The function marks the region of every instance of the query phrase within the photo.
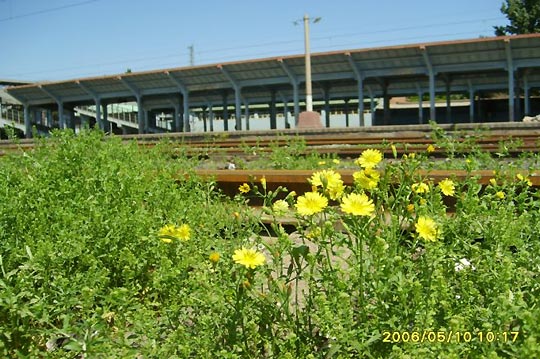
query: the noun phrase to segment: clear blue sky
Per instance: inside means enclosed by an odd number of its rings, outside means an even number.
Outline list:
[[[49,81],[123,73],[128,67],[134,72],[188,66],[190,61],[188,46],[194,45],[194,60],[196,65],[296,54],[303,54],[303,27],[292,24],[306,13],[313,17],[322,17],[321,21],[311,26],[312,52],[378,47],[382,46],[494,36],[493,26],[507,24],[507,18],[499,11],[503,0],[380,0],[376,1],[358,0],[132,0],[0,0],[0,78],[36,81]]]

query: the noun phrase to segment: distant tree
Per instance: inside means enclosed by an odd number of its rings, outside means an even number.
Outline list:
[[[502,5],[500,10],[507,17],[510,22],[510,25],[502,26],[495,26],[495,35],[500,36],[518,34],[540,33],[540,0],[506,0]]]
[[[124,73],[132,73],[132,72],[131,68],[127,68],[126,72]]]

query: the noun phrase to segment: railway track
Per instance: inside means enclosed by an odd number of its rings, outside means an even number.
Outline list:
[[[201,178],[215,180],[217,185],[223,192],[231,197],[239,193],[238,188],[244,183],[259,183],[262,178],[265,178],[268,191],[274,191],[280,186],[285,187],[290,191],[294,191],[299,195],[311,191],[312,187],[307,181],[316,170],[198,170],[194,173]],[[471,177],[475,177],[478,183],[483,186],[487,186],[494,175],[492,170],[469,171],[461,170],[419,170],[415,174],[421,178],[428,179],[436,184],[447,178],[451,178],[457,182],[462,182]],[[535,172],[521,171],[514,173],[506,173],[498,174],[509,179],[515,178],[516,173],[520,173],[531,181],[531,187],[540,188],[540,171]],[[338,170],[345,185],[353,185],[353,173],[357,170]],[[253,203],[256,205],[260,204],[256,199]]]
[[[454,146],[453,151],[464,152],[476,149],[493,153],[501,151],[510,154],[517,154],[525,151],[532,152],[540,152],[540,124],[532,123],[486,123],[479,124],[438,125],[437,130],[429,125],[384,126],[362,128],[337,128],[300,130],[292,129],[275,131],[248,131],[205,133],[172,133],[117,136],[124,141],[135,141],[142,147],[152,147],[162,141],[170,141],[171,146],[184,149],[187,155],[198,156],[247,156],[255,150],[260,153],[271,151],[273,147],[298,145],[301,153],[335,154],[341,157],[357,156],[367,147],[378,148],[387,154],[391,152],[389,144],[399,145],[398,151],[417,152],[425,151],[428,145],[434,145],[446,141]],[[0,143],[0,154],[18,150],[28,150],[34,147],[34,140],[21,140],[16,143],[2,139]],[[435,146],[433,155],[443,155],[448,152],[448,148]]]

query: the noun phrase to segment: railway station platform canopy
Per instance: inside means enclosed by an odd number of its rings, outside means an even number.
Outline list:
[[[419,96],[420,107],[423,94],[429,94],[429,119],[436,122],[435,100],[436,94],[465,93],[472,99],[480,91],[496,91],[508,93],[508,119],[513,122],[516,116],[515,105],[516,96],[523,94],[525,114],[528,110],[530,89],[540,86],[540,34],[523,35],[485,38],[316,53],[311,55],[314,100],[329,102],[338,99],[358,101],[358,125],[364,126],[364,99],[384,98],[385,109],[390,96]],[[303,85],[305,80],[304,54],[287,56],[132,73],[7,87],[7,92],[24,105],[26,133],[31,133],[33,109],[57,110],[62,120],[64,109],[87,105],[96,105],[96,123],[102,127],[107,115],[101,111],[101,105],[136,101],[138,110],[138,132],[144,133],[149,131],[149,120],[144,111],[154,109],[168,109],[174,113],[173,131],[190,131],[189,116],[190,109],[203,108],[212,111],[213,107],[233,105],[237,131],[242,129],[242,117],[248,114],[250,105],[276,103],[292,104],[291,110],[297,120],[305,94]],[[471,101],[470,121],[474,121],[474,101]],[[420,112],[419,123],[425,122]],[[67,126],[61,120],[60,127]]]

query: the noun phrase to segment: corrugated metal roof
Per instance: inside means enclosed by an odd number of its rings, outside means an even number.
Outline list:
[[[453,91],[466,91],[470,85],[477,89],[506,90],[508,81],[508,58],[507,47],[509,47],[513,66],[520,74],[527,73],[528,81],[531,86],[540,86],[540,34],[525,35],[430,43],[328,52],[312,54],[312,75],[315,98],[322,97],[322,88],[329,86],[331,97],[357,97],[357,87],[354,71],[349,61],[352,60],[363,77],[365,88],[377,96],[382,95],[384,83],[390,95],[404,95],[416,93],[419,88],[427,92],[428,80],[428,61],[437,75],[436,84],[438,90],[442,92],[449,80]],[[67,103],[92,102],[96,96],[109,102],[132,100],[135,95],[134,91],[143,96],[145,103],[158,102],[160,97],[178,100],[181,86],[185,87],[190,93],[190,103],[195,106],[210,102],[221,103],[223,92],[229,92],[229,102],[233,102],[233,85],[227,75],[242,88],[242,96],[250,102],[269,101],[271,88],[288,99],[292,99],[291,80],[284,67],[301,83],[304,79],[304,55],[297,55],[244,61],[107,76],[9,87],[7,91],[22,102],[32,105],[56,104],[55,98]]]

